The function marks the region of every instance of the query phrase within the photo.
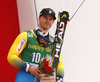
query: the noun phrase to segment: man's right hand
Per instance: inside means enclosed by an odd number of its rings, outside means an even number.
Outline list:
[[[38,70],[38,67],[36,67],[30,66],[28,70],[31,74],[39,78],[39,79],[43,77],[39,74],[44,74],[42,72]]]

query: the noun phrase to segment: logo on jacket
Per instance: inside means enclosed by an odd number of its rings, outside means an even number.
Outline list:
[[[20,53],[22,49],[24,44],[25,44],[26,40],[23,38],[20,43],[17,49],[18,52]]]

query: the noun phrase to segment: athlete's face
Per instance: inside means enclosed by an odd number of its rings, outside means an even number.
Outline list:
[[[44,31],[48,31],[51,27],[54,22],[54,19],[52,15],[42,15],[44,16],[40,16],[39,19],[39,27]]]

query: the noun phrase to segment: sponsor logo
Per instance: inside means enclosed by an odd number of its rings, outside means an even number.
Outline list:
[[[20,43],[17,49],[18,52],[20,53],[22,49],[24,44],[24,43],[27,41],[23,38]]]
[[[28,33],[28,37],[33,37],[33,34],[32,33]]]
[[[65,14],[60,18],[62,19],[63,18],[67,18],[66,14]]]
[[[36,50],[43,52],[45,50],[47,52],[51,52],[51,49],[49,47],[45,48],[37,45],[31,45],[29,42],[28,47],[28,48]]]
[[[60,40],[64,40],[62,38],[63,37],[63,30],[64,30],[64,22],[60,22],[60,24],[59,27],[62,26],[62,28],[60,28],[57,35],[55,35],[57,38],[56,39],[59,40],[60,39]],[[60,53],[61,45],[62,45],[62,43],[56,43],[56,46],[55,46],[55,57],[59,58],[59,53]],[[59,36],[57,37],[57,35]],[[59,39],[57,39],[58,37]]]
[[[55,52],[56,50],[55,55],[55,57],[59,58],[60,48],[61,48],[61,44],[57,43],[56,45]]]
[[[50,15],[52,12],[53,11],[49,11]]]

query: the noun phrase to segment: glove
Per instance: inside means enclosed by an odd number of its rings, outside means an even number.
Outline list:
[[[63,78],[61,76],[57,76],[56,78],[56,82],[63,82]]]

